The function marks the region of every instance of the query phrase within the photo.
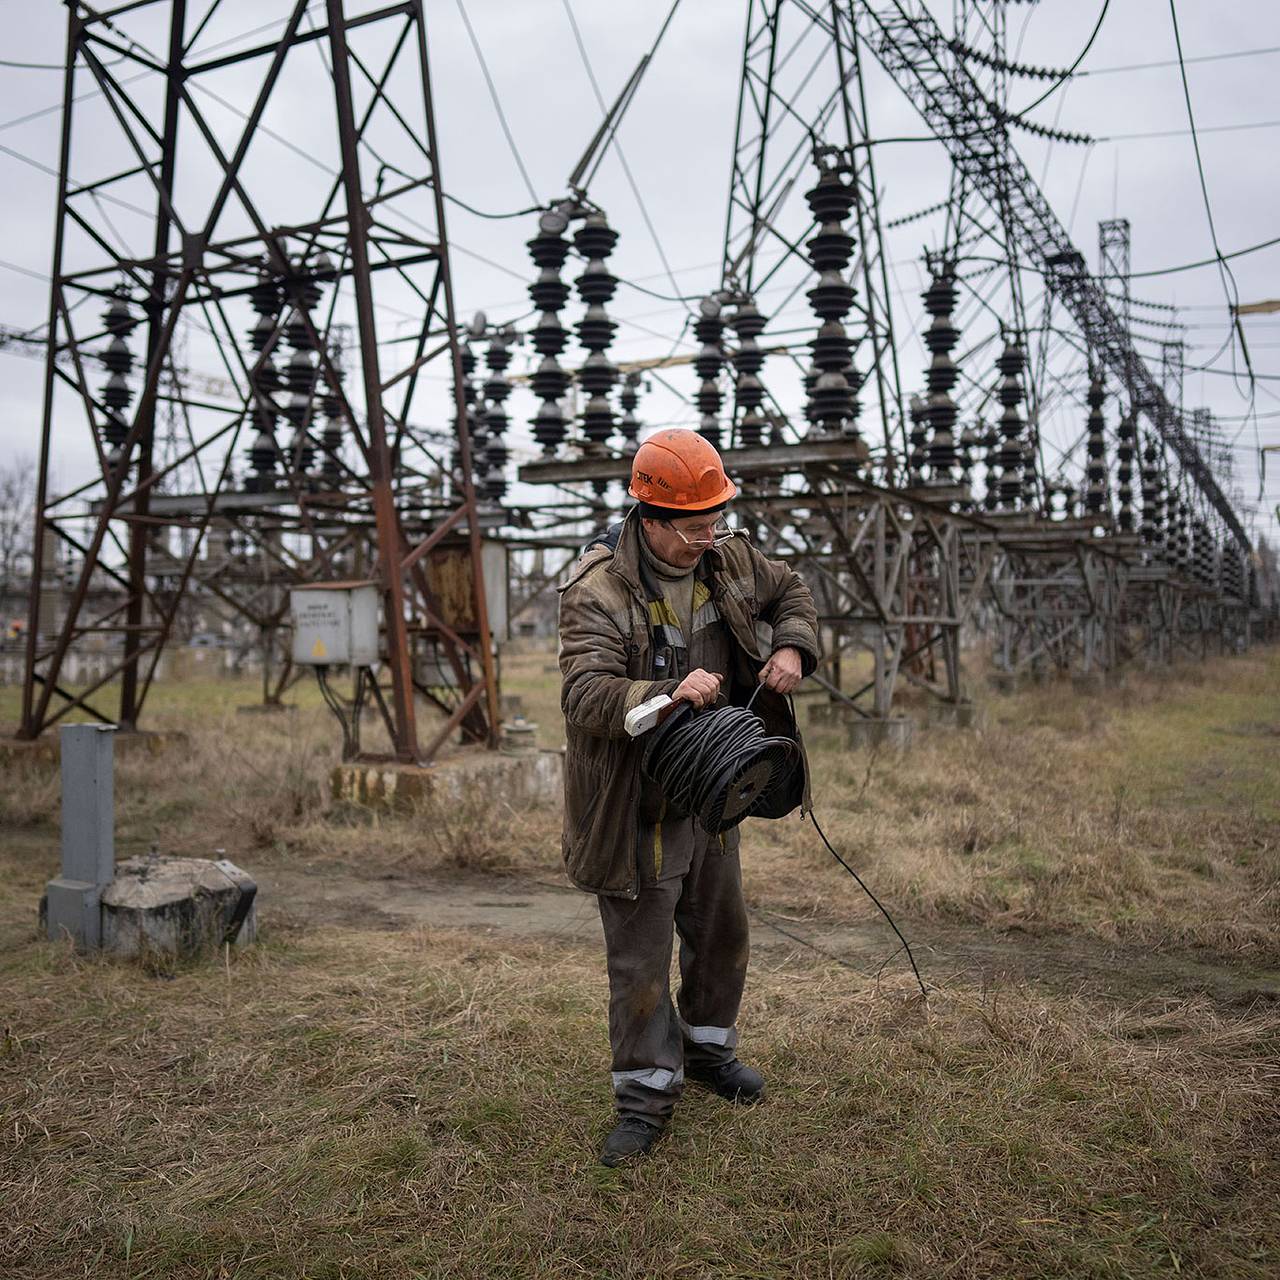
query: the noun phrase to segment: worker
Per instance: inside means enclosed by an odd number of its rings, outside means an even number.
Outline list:
[[[725,523],[726,506],[737,492],[715,448],[693,430],[662,429],[645,439],[634,456],[629,492],[638,504],[585,550],[561,591],[559,634],[566,741],[563,851],[569,878],[599,898],[610,990],[609,1019],[616,1124],[603,1143],[600,1160],[609,1167],[647,1154],[669,1121],[687,1078],[738,1104],[761,1101],[765,1085],[759,1073],[737,1059],[737,1022],[748,962],[748,920],[741,882],[738,829],[711,837],[687,813],[673,812],[640,769],[644,738],[629,738],[623,724],[628,712],[662,693],[699,709],[726,702],[741,706],[757,690],[753,707],[770,733],[799,738],[787,696],[815,667],[820,656],[813,596],[792,568],[767,558]],[[680,988],[675,1008],[668,989],[674,930],[680,935]],[[797,777],[797,804],[807,786],[807,763]]]

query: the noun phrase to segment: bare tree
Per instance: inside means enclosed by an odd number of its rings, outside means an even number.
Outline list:
[[[0,463],[0,598],[7,597],[23,588],[32,571],[31,557],[35,488],[35,468],[31,458],[20,456]]]

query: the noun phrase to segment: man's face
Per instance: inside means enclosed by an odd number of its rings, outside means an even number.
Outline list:
[[[710,514],[681,517],[666,521],[643,519],[642,524],[651,549],[660,559],[673,566],[692,568],[715,542],[718,535],[726,531],[725,512],[721,510]]]

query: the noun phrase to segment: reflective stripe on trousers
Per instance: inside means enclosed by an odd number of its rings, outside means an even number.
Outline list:
[[[686,875],[642,884],[636,900],[599,897],[610,983],[609,1022],[614,1092],[618,1111],[665,1122],[682,1092],[685,1064],[711,1066],[733,1059],[738,1039],[735,1026],[745,980],[749,947],[748,922],[736,845],[724,852],[718,840],[699,831]],[[672,948],[678,931],[681,980],[677,1010],[671,999],[669,980]]]

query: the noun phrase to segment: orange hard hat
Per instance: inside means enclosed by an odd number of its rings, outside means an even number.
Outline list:
[[[640,445],[633,459],[629,494],[647,505],[694,513],[722,506],[736,495],[736,486],[726,475],[719,454],[714,446],[692,429],[669,428],[656,431]]]

